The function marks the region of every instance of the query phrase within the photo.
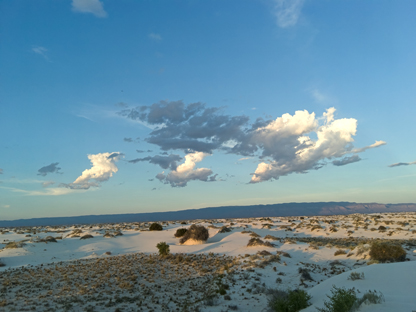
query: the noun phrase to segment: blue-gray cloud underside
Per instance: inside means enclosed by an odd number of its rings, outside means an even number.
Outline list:
[[[51,164],[43,167],[38,170],[38,174],[36,175],[45,176],[49,173],[61,173],[58,171],[62,168],[58,167],[58,164],[60,163],[53,163]]]

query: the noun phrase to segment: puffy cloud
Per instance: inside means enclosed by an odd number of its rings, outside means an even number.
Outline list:
[[[277,23],[279,27],[284,28],[290,27],[296,25],[300,15],[304,0],[274,0],[275,5],[274,7],[274,11],[277,19]]]
[[[88,157],[92,163],[92,167],[83,171],[81,176],[76,179],[73,183],[66,184],[62,184],[59,186],[73,189],[88,189],[91,187],[96,187],[100,186],[100,182],[108,181],[111,176],[118,171],[116,163],[119,159],[123,157],[123,154],[118,152],[111,153],[101,153],[93,155],[88,155]]]
[[[0,174],[3,174],[3,170],[4,169],[0,168]]]
[[[158,174],[156,177],[158,180],[166,184],[169,184],[173,187],[182,187],[186,186],[188,182],[192,180],[209,181],[215,181],[216,176],[209,176],[213,173],[212,170],[205,168],[199,168],[195,169],[196,163],[201,161],[209,154],[201,152],[196,152],[185,155],[185,162],[177,167],[176,170],[171,171],[165,175],[164,172]]]
[[[416,161],[412,161],[414,162],[405,162],[407,163],[403,162],[395,163],[388,166],[389,167],[395,167],[402,166],[415,165],[416,163]]]
[[[133,139],[131,138],[124,138],[124,141],[129,143],[133,142]]]
[[[107,17],[107,13],[105,11],[103,7],[103,3],[101,1],[97,0],[72,0],[72,10],[75,12],[87,13],[91,13],[97,17],[98,17],[102,18]]]
[[[53,163],[51,164],[43,167],[38,170],[38,174],[36,175],[45,176],[49,173],[60,173],[59,171],[61,168],[57,166],[60,163]]]
[[[340,160],[336,160],[332,161],[333,165],[338,166],[343,166],[352,163],[360,161],[362,159],[357,155],[353,155],[349,157],[344,157],[344,158]]]
[[[168,156],[162,156],[158,155],[145,157],[143,158],[138,158],[133,160],[127,161],[130,163],[135,163],[145,161],[147,161],[153,164],[157,164],[158,165],[164,169],[168,169],[169,168],[172,170],[176,170],[178,161],[183,160],[181,159],[183,158],[178,155],[172,154]]]
[[[316,119],[314,113],[309,113],[306,111],[297,111],[293,116],[286,114],[278,118],[267,126],[263,128],[258,129],[253,136],[256,140],[263,148],[263,152],[262,156],[271,158],[270,163],[263,162],[259,164],[251,179],[251,183],[255,183],[277,178],[293,173],[304,173],[312,169],[320,169],[324,164],[323,160],[341,157],[350,152],[352,147],[353,137],[356,133],[357,121],[352,118],[334,119],[335,108],[330,108],[325,112],[321,118]],[[316,141],[306,134],[308,134],[314,132],[317,138]],[[353,156],[349,160],[358,160]]]

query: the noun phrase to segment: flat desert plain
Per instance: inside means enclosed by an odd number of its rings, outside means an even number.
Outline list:
[[[268,302],[276,289],[283,290],[303,289],[311,296],[310,306],[302,311],[313,311],[323,307],[333,286],[353,288],[360,294],[374,290],[383,294],[384,302],[377,304],[361,304],[359,311],[416,311],[416,213],[402,213],[364,214],[336,216],[198,220],[187,220],[158,223],[164,227],[162,231],[149,231],[150,223],[143,222],[108,224],[97,224],[45,227],[0,228],[0,311],[229,311],[269,311]],[[385,241],[402,246],[406,252],[405,262],[379,263],[369,256],[370,246],[377,241]],[[175,234],[180,228],[189,228],[192,224],[201,225],[209,230],[209,240],[182,244]],[[160,256],[156,244],[164,241],[169,247],[170,255]],[[351,279],[351,272],[362,278]]]

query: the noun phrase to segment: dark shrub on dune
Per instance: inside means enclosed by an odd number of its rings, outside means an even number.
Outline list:
[[[181,244],[185,243],[187,240],[192,239],[198,241],[206,241],[209,237],[209,232],[207,228],[201,225],[197,225],[193,224],[188,229],[180,241]]]
[[[163,230],[163,226],[158,223],[152,223],[149,228],[150,231],[161,231]]]
[[[177,229],[176,233],[173,235],[177,238],[184,236],[187,231],[187,229],[183,228],[179,228],[181,229]]]

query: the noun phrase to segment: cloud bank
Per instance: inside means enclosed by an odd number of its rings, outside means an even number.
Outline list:
[[[118,171],[118,167],[116,166],[116,162],[120,160],[124,155],[118,152],[114,152],[112,153],[103,153],[88,155],[88,157],[91,161],[92,167],[83,171],[81,175],[73,183],[65,184],[61,184],[62,187],[73,189],[88,189],[91,187],[99,187],[101,182],[107,181]]]
[[[183,177],[193,177],[194,173],[187,175],[179,174],[183,168],[192,168],[207,155],[212,155],[215,150],[244,157],[239,159],[258,158],[260,162],[252,175],[250,183],[256,183],[271,180],[294,173],[306,173],[310,170],[318,170],[329,162],[336,166],[344,166],[361,160],[358,154],[370,149],[379,147],[387,143],[383,141],[377,141],[373,144],[360,148],[354,148],[353,144],[357,129],[357,120],[353,118],[335,118],[335,107],[328,108],[320,117],[305,110],[296,111],[293,115],[287,113],[273,120],[257,119],[250,125],[248,116],[232,116],[223,114],[221,108],[208,108],[203,104],[198,102],[186,105],[181,101],[162,101],[148,106],[139,106],[135,108],[126,108],[118,114],[132,120],[136,120],[154,127],[145,141],[158,146],[162,151],[179,150],[185,153],[185,164],[177,166],[176,162],[180,160],[180,156],[175,154],[167,156],[151,156],[134,159],[129,162],[147,161],[173,171],[167,174],[159,174],[158,179],[173,186],[185,186],[188,181],[196,179],[206,181],[212,173],[209,169],[205,169],[204,174],[198,173],[197,178],[188,179]]]

